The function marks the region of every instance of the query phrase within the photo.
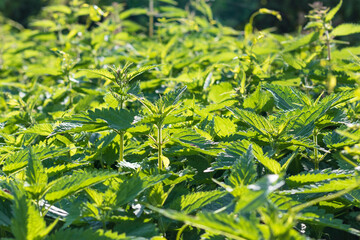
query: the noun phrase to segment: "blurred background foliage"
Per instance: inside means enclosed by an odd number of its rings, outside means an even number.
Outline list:
[[[255,22],[255,26],[261,28],[276,27],[277,32],[282,33],[296,32],[301,30],[301,26],[306,22],[305,14],[311,9],[309,4],[315,2],[314,0],[246,0],[209,0],[208,2],[211,6],[215,19],[220,21],[222,24],[233,27],[236,29],[242,29],[253,12],[260,8],[266,8],[276,10],[281,13],[283,20],[279,22],[274,18],[265,15],[257,17]],[[4,16],[13,20],[25,26],[27,26],[31,17],[36,16],[44,6],[51,4],[67,4],[70,0],[0,0],[0,11]],[[360,7],[359,0],[347,0],[345,2],[334,20],[335,26],[343,22],[359,22],[360,18]],[[123,4],[125,9],[134,8],[148,8],[149,0],[89,0],[88,3],[101,6],[113,4],[115,2]],[[170,0],[154,0],[155,8],[167,2],[177,2],[178,7],[185,8],[189,6],[189,0],[180,0],[176,1]],[[146,25],[148,20],[145,16],[138,16],[132,19],[142,25]],[[322,0],[323,6],[334,7],[338,2],[338,0]]]

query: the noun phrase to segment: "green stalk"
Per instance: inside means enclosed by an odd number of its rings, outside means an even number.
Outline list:
[[[183,232],[189,225],[185,224],[179,229],[179,230],[176,236],[176,240],[181,240],[181,236]]]
[[[330,38],[328,30],[326,30],[325,33],[326,37],[327,53],[328,57],[327,55],[327,60],[330,61],[331,61],[331,49],[330,42]]]
[[[163,169],[162,158],[162,127],[160,123],[157,127],[158,127],[157,146],[158,144],[158,169],[161,170]]]
[[[124,157],[123,159],[124,151],[124,133],[122,130],[120,133],[119,131],[120,138],[120,142],[119,157],[119,161],[123,161]]]
[[[123,131],[117,131],[118,135],[119,133],[120,139],[120,143],[119,156],[119,160],[120,162],[124,160],[124,138],[125,132]],[[123,109],[124,102],[124,98],[122,94],[120,100],[119,106],[120,104],[120,109]]]
[[[67,70],[65,76],[66,76],[68,88],[70,92],[69,93],[70,103],[70,107],[73,103],[72,90],[72,84],[70,78],[70,70]]]
[[[153,0],[149,0],[149,14],[148,12],[149,16],[149,36],[151,37],[153,36],[153,32],[154,18],[154,2]]]
[[[317,147],[316,147],[318,143],[317,138],[318,133],[316,128],[315,127],[313,134],[313,140],[315,144],[314,151],[314,160],[315,170],[319,170],[319,164],[318,151]]]

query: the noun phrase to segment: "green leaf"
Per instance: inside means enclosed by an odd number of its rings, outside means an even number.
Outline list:
[[[301,173],[296,175],[289,176],[286,180],[286,183],[292,186],[297,186],[312,183],[318,183],[322,181],[325,181],[333,179],[339,179],[352,177],[354,175],[354,171],[344,170],[339,170],[326,169],[319,171],[319,170]]]
[[[53,5],[49,6],[47,6],[43,9],[46,11],[53,12],[60,12],[66,14],[71,14],[71,8],[65,5]]]
[[[296,38],[285,45],[284,52],[287,52],[292,51],[309,44],[319,39],[319,33],[317,32],[313,32],[308,34],[307,35]]]
[[[216,151],[210,148],[215,144],[211,141],[207,140],[207,139],[196,132],[190,129],[180,129],[182,130],[175,131],[175,133],[171,136],[171,140],[179,144],[184,147],[194,151],[200,152],[207,155],[213,155],[213,156],[217,154],[217,151]]]
[[[15,193],[14,202],[12,207],[13,215],[11,229],[16,239],[23,240],[35,240],[42,239],[49,234],[51,230],[55,227],[57,221],[55,221],[50,225],[46,228],[46,223],[43,217],[40,216],[40,212],[36,209],[32,202],[26,199],[25,193],[20,190],[13,188]]]
[[[22,134],[26,133],[29,134],[33,134],[43,136],[48,136],[53,132],[53,128],[51,124],[47,123],[42,123],[44,124],[37,124],[31,127],[26,129],[26,130],[19,132],[19,134],[22,133]]]
[[[63,173],[75,168],[82,167],[84,167],[90,164],[89,162],[72,162],[74,163],[58,164],[56,165],[46,169],[46,175],[47,173],[48,177],[52,177],[61,173]]]
[[[340,0],[340,2],[326,14],[325,21],[328,22],[332,20],[335,15],[339,10],[342,5],[343,1],[344,0]]]
[[[184,86],[184,87],[178,90],[170,91],[172,92],[167,93],[158,100],[158,104],[159,102],[163,102],[165,108],[165,112],[167,111],[166,108],[168,108],[177,105],[181,98],[184,92],[186,91],[187,87],[188,86]]]
[[[247,96],[244,100],[243,107],[245,109],[252,110],[258,113],[262,112],[267,111],[271,108],[272,108],[273,103],[272,102],[272,96],[270,92],[261,90],[260,84],[252,94]]]
[[[233,113],[236,117],[240,119],[240,121],[244,122],[251,126],[255,130],[262,135],[269,137],[270,137],[273,132],[275,131],[273,127],[269,121],[265,118],[264,117],[252,112],[246,110],[238,109],[234,109],[234,110],[228,107],[226,107],[227,109]]]
[[[110,128],[106,122],[100,122],[102,121],[97,122],[93,121],[90,117],[78,118],[76,116],[73,118],[63,120],[66,121],[70,121],[68,122],[64,122],[60,123],[48,137],[50,137],[59,133],[77,133],[85,131],[90,132],[97,132],[107,130]]]
[[[235,209],[236,212],[250,212],[265,204],[267,200],[268,195],[276,190],[281,187],[285,183],[279,177],[279,175],[266,175],[256,182],[243,188],[238,191],[238,189],[235,189],[230,193],[239,198],[236,202]]]
[[[118,176],[119,173],[115,172],[107,171],[97,171],[86,171],[73,173],[72,175],[65,176],[57,179],[51,188],[46,195],[45,199],[53,203],[63,199],[68,196],[85,189],[85,188],[104,181],[110,178]]]
[[[286,111],[296,109],[301,109],[306,106],[311,106],[312,102],[310,98],[305,94],[299,91],[294,88],[285,86],[270,84],[266,84],[264,88],[270,92],[273,96],[275,100],[276,106],[281,109]]]
[[[191,216],[172,210],[167,210],[156,208],[152,206],[146,206],[149,208],[169,218],[174,220],[181,221],[187,224],[198,228],[203,229],[207,232],[212,233],[218,235],[222,235],[228,238],[233,239],[239,240],[248,239],[252,240],[262,239],[258,228],[257,227],[257,222],[249,220],[241,216],[236,216],[232,214],[224,213],[217,213],[206,212],[200,213],[195,216]]]
[[[319,119],[320,117],[324,116],[326,112],[330,109],[330,107],[334,104],[340,99],[340,95],[333,94],[323,99],[323,101],[315,106],[303,108],[302,110],[293,111],[287,114],[287,118],[293,118],[288,124],[287,128],[289,132],[297,137],[307,137],[311,135],[315,126],[315,121]]]
[[[227,192],[215,190],[216,191],[199,192],[191,193],[186,195],[182,195],[182,196],[176,199],[171,203],[170,208],[181,211],[188,214],[198,209],[200,209],[204,207],[208,204],[226,195],[228,193]]]
[[[323,141],[326,145],[329,148],[336,149],[341,148],[352,145],[356,143],[355,139],[352,139],[347,136],[340,134],[340,132],[347,128],[340,128],[335,131],[329,132],[324,136]],[[354,136],[359,136],[360,134],[360,130],[351,131],[350,135],[351,134],[354,134]]]
[[[280,174],[281,170],[281,166],[280,163],[275,160],[270,158],[263,153],[262,149],[259,145],[253,144],[253,150],[255,158],[266,168],[272,173],[276,174]]]
[[[245,154],[249,147],[252,143],[247,140],[244,140],[240,141],[236,141],[232,142],[224,147],[225,148],[223,152],[222,152],[217,156],[216,161],[211,164],[211,167],[206,170],[206,172],[210,172],[215,170],[224,169],[229,169],[235,164],[236,160],[236,159],[240,158],[243,154]]]
[[[153,65],[149,66],[144,66],[137,69],[131,72],[126,75],[128,81],[131,81],[132,80],[143,73],[152,69],[159,67],[161,65]]]
[[[120,15],[119,16],[120,19],[123,20],[130,17],[131,16],[142,15],[147,14],[147,9],[143,8],[132,8],[125,11],[122,11]]]
[[[20,170],[24,168],[27,164],[29,157],[29,150],[27,149],[22,149],[8,156],[4,162],[2,170],[3,171],[8,174],[10,174]],[[60,147],[48,146],[36,145],[31,147],[32,149],[32,153],[37,156],[36,157],[42,161],[43,160],[50,158],[52,158],[63,155],[69,151],[69,149]]]
[[[26,190],[31,193],[34,197],[34,198],[38,198],[41,194],[43,194],[47,187],[48,181],[48,177],[44,168],[39,158],[34,154],[33,155],[33,151],[30,147],[28,150],[29,151],[28,156],[28,165],[26,171],[26,182],[30,185],[25,187]]]
[[[122,206],[127,203],[133,200],[141,193],[148,188],[168,178],[170,175],[166,174],[165,175],[149,176],[141,178],[140,177],[136,175],[131,177],[120,184],[118,188],[116,202],[115,206]]]
[[[104,108],[102,109],[95,109],[95,111],[91,111],[91,110],[88,111],[88,115],[92,120],[96,121],[97,119],[101,119],[105,121],[108,125],[110,128],[118,130],[125,130],[132,127],[133,126],[132,124],[135,118],[135,113],[133,113],[125,109]]]
[[[350,187],[351,186],[358,186],[355,177],[348,179],[336,179],[328,181],[317,182],[309,185],[305,185],[301,187],[296,189],[286,190],[282,191],[282,193],[289,194],[297,194],[318,193],[324,193],[329,192],[340,191]]]
[[[220,103],[224,101],[232,98],[231,94],[234,93],[234,89],[230,82],[223,82],[219,84],[211,86],[208,96],[209,101],[216,103]]]
[[[254,182],[257,177],[257,173],[256,169],[252,147],[252,145],[250,145],[248,149],[245,154],[244,154],[239,158],[236,161],[231,169],[231,173],[229,177],[229,181],[236,187],[237,186],[241,186],[248,185]]]
[[[30,24],[32,27],[47,28],[56,28],[56,23],[53,21],[44,19],[42,20],[37,20],[30,23]]]
[[[86,77],[90,78],[94,78],[94,76],[99,76],[112,81],[115,81],[115,77],[112,73],[105,69],[85,69],[81,71],[84,71]]]
[[[352,34],[360,33],[360,24],[356,24],[346,23],[344,24],[342,24],[333,29],[333,32],[332,30],[331,35],[336,37],[337,36],[344,36]]]
[[[225,137],[233,134],[236,132],[236,128],[237,128],[236,124],[228,118],[217,116],[215,116],[214,119],[214,129],[216,133],[219,137]]]
[[[292,67],[298,70],[299,70],[303,69],[306,65],[303,61],[295,57],[290,54],[283,54],[282,56],[285,62],[291,66]]]
[[[51,235],[46,239],[53,240],[63,240],[67,239],[88,240],[143,240],[143,238],[130,237],[126,237],[125,234],[119,234],[115,232],[110,231],[112,230],[105,231],[101,229],[96,231],[92,229],[88,229],[68,228],[69,229],[55,231],[57,232]]]
[[[304,210],[302,212],[300,216],[298,216],[299,221],[300,221],[313,225],[315,225],[323,227],[328,227],[344,231],[353,234],[357,236],[360,236],[360,230],[353,228],[349,225],[343,223],[343,220],[335,218],[333,214],[327,213],[322,209],[318,209],[317,207],[312,207]]]

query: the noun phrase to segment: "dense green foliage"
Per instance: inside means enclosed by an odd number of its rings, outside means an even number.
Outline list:
[[[29,30],[1,18],[0,33],[0,119],[0,238],[5,239],[212,239],[357,239],[360,235],[360,78],[360,46],[348,46],[337,38],[360,33],[360,24],[343,24],[333,28],[332,20],[341,7],[342,1],[331,9],[316,5],[309,13],[304,33],[296,36],[275,34],[268,30],[254,29],[254,19],[265,14],[280,21],[281,17],[278,12],[262,8],[251,16],[243,33],[222,25],[214,20],[210,7],[203,1],[193,1],[190,10],[178,9],[171,0],[166,0],[166,7],[159,9],[161,16],[152,37],[147,37],[147,28],[131,21],[131,16],[140,15],[147,17],[147,9],[124,10],[120,4],[101,8],[75,0],[68,5],[47,6],[42,13],[43,18],[31,22]]]

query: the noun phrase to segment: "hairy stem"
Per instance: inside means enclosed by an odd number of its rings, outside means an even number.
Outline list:
[[[313,134],[313,140],[315,144],[314,151],[314,160],[315,170],[318,170],[319,168],[319,162],[318,151],[317,147],[318,141],[317,141],[318,139],[317,138],[318,132],[316,128],[315,127]]]
[[[160,124],[157,126],[158,130],[157,142],[158,148],[158,169],[161,170],[163,169],[162,154],[162,126]]]
[[[185,224],[179,229],[179,230],[176,236],[176,240],[181,240],[181,236],[183,232],[189,225]]]
[[[328,30],[326,30],[325,33],[326,37],[327,51],[327,56],[328,54],[327,59],[329,61],[331,61],[331,49],[330,42],[330,38]]]
[[[148,12],[149,16],[149,36],[151,37],[153,36],[153,32],[154,18],[154,0],[149,0],[149,14]]]
[[[123,161],[124,149],[124,134],[125,134],[122,130],[120,133],[119,131],[120,138],[120,142],[119,157],[119,161]]]

